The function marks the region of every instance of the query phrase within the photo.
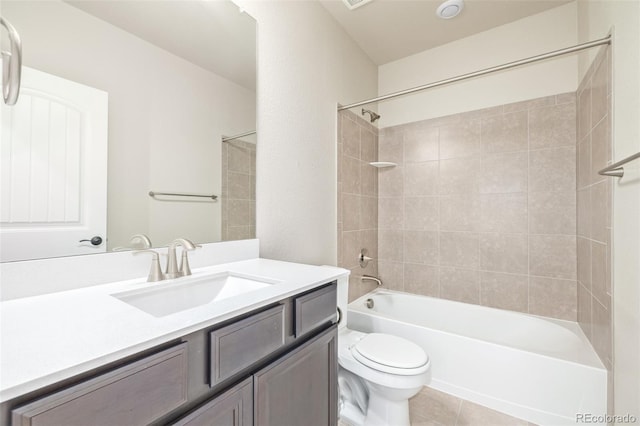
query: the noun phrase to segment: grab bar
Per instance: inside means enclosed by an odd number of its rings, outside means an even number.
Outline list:
[[[170,196],[189,197],[210,198],[213,200],[215,200],[219,197],[216,195],[193,194],[187,193],[171,193],[161,192],[149,191],[148,195],[154,198],[159,195]]]
[[[598,174],[605,176],[617,177],[622,178],[624,175],[624,170],[623,165],[633,160],[640,158],[640,152],[639,152],[615,163],[602,169],[602,170],[598,171]]]
[[[6,105],[15,105],[18,99],[20,89],[22,56],[22,50],[20,36],[14,27],[7,21],[0,16],[0,24],[6,28],[9,36],[10,52],[2,51],[1,53],[3,61],[3,77],[2,86],[3,98]]]

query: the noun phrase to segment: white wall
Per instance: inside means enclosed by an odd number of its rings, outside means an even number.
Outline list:
[[[155,245],[162,245],[179,236],[202,242],[220,241],[220,203],[161,202],[152,200],[147,194],[149,190],[221,194],[220,134],[234,134],[255,129],[255,93],[178,57],[120,29],[59,1],[24,2],[3,2],[3,15],[20,31],[24,48],[24,64],[43,71],[106,91],[109,95],[108,222],[109,247],[125,246],[134,233],[147,233]]]
[[[622,180],[614,179],[613,248],[614,376],[614,412],[619,415],[631,414],[640,419],[640,161],[636,161],[625,166],[625,176]],[[640,151],[640,1],[613,0],[599,1],[579,0],[578,5],[578,33],[580,42],[605,36],[614,25],[613,56],[613,136],[614,162]],[[591,61],[593,53],[580,57],[580,76],[584,75]]]
[[[379,94],[383,95],[532,56],[576,44],[576,3],[568,4],[507,24],[380,66],[379,71]],[[577,90],[576,56],[569,56],[469,80],[380,103],[378,109],[382,116],[379,126],[385,127],[468,111]]]
[[[319,3],[312,1],[237,1],[258,21],[258,88],[257,203],[257,235],[261,243],[260,253],[263,257],[316,264],[337,264],[337,200],[336,139],[337,103],[347,103],[376,95],[377,68],[347,35]]]

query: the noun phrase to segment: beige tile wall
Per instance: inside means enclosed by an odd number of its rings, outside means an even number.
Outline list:
[[[388,288],[523,312],[577,321],[610,371],[612,352],[611,311],[611,181],[596,172],[611,161],[611,65],[609,48],[601,51],[576,92],[548,97],[384,129],[379,130],[354,114],[345,111],[339,115],[338,173],[339,199],[338,205],[339,265],[352,269],[350,300],[371,290],[375,286],[359,282],[361,274],[379,274]],[[426,387],[410,401],[412,425],[480,424],[527,425],[522,421]],[[357,251],[365,245],[378,261],[364,271],[357,265]],[[373,173],[367,161],[394,161],[398,166]],[[369,148],[377,146],[377,158]]]
[[[221,205],[221,235],[222,241],[226,241],[255,238],[255,197],[256,175],[256,145],[242,140],[234,140],[222,144],[222,174]]]
[[[338,265],[351,270],[349,297],[350,301],[374,289],[376,285],[370,281],[363,282],[360,278],[363,274],[377,276],[378,242],[378,170],[368,163],[377,161],[378,151],[378,131],[376,127],[350,111],[343,111],[338,114]],[[369,257],[374,259],[365,269],[361,268],[358,263],[358,256],[362,248],[367,248]]]
[[[397,167],[379,170],[378,228],[379,274],[387,287],[415,293],[576,321],[577,304],[576,235],[576,94],[568,93],[508,105],[381,129],[378,155],[379,161],[397,162]]]
[[[611,199],[613,178],[602,176],[596,172],[612,161],[611,110],[611,61],[610,48],[602,48],[578,88],[577,129],[578,138],[577,161],[578,166],[577,187],[577,215],[578,321],[608,370],[612,369],[612,327],[611,244]]]

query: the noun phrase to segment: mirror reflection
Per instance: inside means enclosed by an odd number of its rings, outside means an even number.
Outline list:
[[[200,243],[255,237],[255,133],[222,142],[223,137],[255,132],[256,22],[229,1],[58,1],[2,1],[2,16],[18,30],[23,44],[23,82],[18,102],[14,107],[2,106],[1,259],[7,261],[103,252],[144,247],[150,241],[154,247],[164,246],[179,236]]]

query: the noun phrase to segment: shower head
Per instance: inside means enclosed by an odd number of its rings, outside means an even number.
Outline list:
[[[363,116],[366,112],[367,113],[370,115],[370,122],[372,122],[372,123],[379,119],[381,116],[378,114],[370,110],[366,109],[363,108],[361,113]]]

